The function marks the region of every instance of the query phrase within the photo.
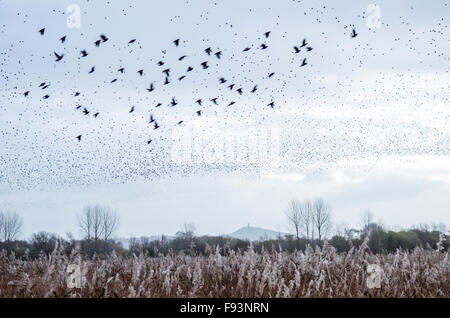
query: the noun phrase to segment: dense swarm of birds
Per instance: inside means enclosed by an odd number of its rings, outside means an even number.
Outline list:
[[[69,32],[49,26],[36,27],[28,23],[29,15],[18,14],[23,20],[25,31],[1,55],[2,100],[1,131],[4,142],[0,165],[2,172],[0,182],[25,188],[34,184],[83,184],[98,181],[99,177],[122,182],[141,177],[148,178],[172,173],[185,174],[192,172],[236,169],[237,162],[208,164],[202,161],[197,167],[174,164],[170,159],[171,133],[178,127],[200,127],[202,133],[207,134],[217,126],[234,129],[233,123],[245,123],[259,126],[275,124],[283,127],[281,149],[283,153],[276,165],[289,168],[319,161],[327,164],[339,162],[342,158],[369,153],[376,158],[382,155],[421,152],[441,154],[443,147],[450,149],[447,136],[435,127],[414,128],[407,136],[383,135],[383,125],[375,125],[371,118],[362,118],[360,123],[346,121],[340,116],[328,113],[326,119],[327,129],[320,128],[317,119],[308,120],[308,104],[333,106],[337,113],[342,106],[354,105],[356,113],[366,110],[371,111],[380,98],[389,103],[401,103],[405,95],[425,93],[410,110],[426,107],[423,101],[441,96],[448,102],[448,86],[430,91],[409,85],[408,73],[391,75],[380,72],[364,84],[362,78],[337,75],[333,85],[327,85],[331,79],[317,65],[324,64],[335,70],[346,68],[350,74],[360,72],[367,61],[382,61],[393,50],[387,47],[375,52],[373,47],[380,44],[363,38],[375,34],[377,30],[361,31],[351,22],[347,24],[335,15],[333,22],[343,30],[330,35],[322,31],[320,39],[309,38],[304,30],[291,35],[279,25],[283,17],[278,16],[268,29],[254,31],[255,37],[243,35],[245,31],[235,31],[232,23],[219,24],[219,28],[227,28],[226,36],[232,37],[233,47],[220,46],[220,39],[206,37],[201,39],[202,47],[198,43],[200,34],[184,32],[163,42],[159,56],[149,56],[143,41],[133,35],[134,29],[123,27],[119,31],[97,30],[97,35]],[[411,42],[427,35],[430,52],[424,53],[439,61],[449,61],[448,54],[437,45],[449,30],[443,17],[433,29],[415,32],[405,18],[401,17],[402,24],[409,29],[409,39],[394,38],[394,42],[402,42],[415,55],[422,55]],[[335,9],[325,6],[308,8],[303,14],[315,16],[316,28],[321,29],[324,14],[333,17]],[[20,48],[27,40],[49,52],[40,57],[31,51],[22,52]],[[331,43],[331,38],[339,38],[337,46],[342,55],[331,60],[324,48]],[[359,133],[374,137],[370,140],[363,140],[353,136]],[[379,147],[376,142],[379,136],[389,139]],[[48,129],[44,135],[39,134],[38,124]],[[1,29],[2,34],[8,33],[10,26],[4,24]],[[363,14],[356,17],[363,23],[367,17]],[[314,110],[317,117],[322,116],[320,107]],[[378,84],[392,82],[390,88]],[[432,86],[433,78],[423,80]],[[448,112],[440,115],[450,120]],[[247,160],[245,168],[253,167]],[[426,67],[424,59],[418,63]],[[32,64],[33,72],[26,70]]]

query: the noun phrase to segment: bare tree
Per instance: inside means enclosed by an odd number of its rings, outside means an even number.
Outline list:
[[[325,239],[332,226],[331,219],[331,208],[321,197],[313,201],[314,228],[317,230],[318,240],[321,241],[324,237]]]
[[[347,241],[351,241],[355,239],[357,236],[359,232],[359,230],[352,228],[349,228],[345,229],[344,235]]]
[[[85,207],[82,212],[81,215],[77,215],[77,222],[80,229],[84,236],[88,241],[91,240],[92,234],[92,211],[91,207]]]
[[[184,224],[181,230],[176,233],[177,238],[178,238],[181,245],[180,247],[183,249],[193,249],[195,245],[194,239],[195,237],[195,230],[196,232],[195,225],[192,223],[184,223]]]
[[[346,222],[342,222],[342,221],[338,223],[337,223],[335,227],[335,235],[342,237],[344,237],[347,241],[351,241],[356,238],[357,235],[360,231],[357,229],[351,228]]]
[[[298,201],[294,200],[293,199],[290,203],[286,212],[286,215],[289,226],[293,228],[295,232],[297,245],[297,248],[299,248],[299,237],[301,224],[302,220],[302,216],[300,211],[302,203]]]
[[[349,225],[345,222],[341,221],[342,222],[338,222],[335,226],[335,235],[342,237],[345,237],[349,229]]]
[[[300,207],[301,223],[301,227],[308,241],[313,241],[314,239],[314,221],[313,206],[310,200],[306,200],[301,203]]]
[[[0,239],[5,242],[9,242],[15,240],[21,232],[23,223],[22,218],[15,212],[0,212]]]
[[[97,205],[92,208],[92,232],[94,241],[97,242],[102,238],[104,233],[103,220],[104,215],[103,212],[103,208]]]
[[[89,241],[94,240],[96,249],[98,246],[98,241],[103,240],[105,244],[110,240],[119,227],[120,220],[116,212],[108,207],[102,207],[97,205],[95,206],[86,206],[83,211],[78,217],[78,225],[85,238]]]
[[[430,231],[430,227],[429,225],[425,223],[422,223],[417,226],[415,227],[418,229],[422,231],[426,231],[426,232]]]
[[[300,201],[293,200],[289,205],[288,209],[286,213],[289,225],[295,230],[296,237],[298,246],[299,239],[301,234],[305,237],[307,241],[314,241],[314,226],[315,228],[314,220],[313,205],[310,200]]]
[[[374,217],[372,211],[369,209],[367,209],[361,212],[360,220],[361,230],[365,235],[370,235],[370,231],[371,225],[374,221]]]
[[[103,215],[104,217],[103,209],[99,206],[86,206],[83,210],[82,214],[78,216],[78,224],[86,239],[89,240],[93,240],[96,242],[101,239],[104,233],[103,232]]]
[[[438,231],[444,234],[447,232],[445,223],[439,222],[441,223],[437,223],[433,222],[431,224],[431,229],[434,231]]]
[[[195,236],[195,230],[196,232],[195,225],[192,223],[184,223],[182,230],[179,231],[175,234],[180,237],[181,237],[186,240],[190,240],[194,238]]]
[[[2,240],[4,235],[3,236],[4,227],[5,217],[3,212],[1,210],[0,213],[0,240]]]
[[[120,220],[116,212],[111,209],[112,208],[106,207],[103,211],[102,221],[103,223],[103,236],[105,243],[112,237],[117,230],[119,226]]]

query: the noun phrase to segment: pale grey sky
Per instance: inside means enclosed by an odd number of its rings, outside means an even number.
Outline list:
[[[185,221],[195,223],[199,233],[229,233],[246,224],[286,231],[284,212],[289,200],[323,197],[332,205],[334,221],[357,226],[361,210],[369,208],[387,225],[406,227],[416,223],[437,222],[450,223],[450,118],[448,1],[288,1],[170,1],[42,1],[38,2],[3,0],[0,4],[0,40],[2,44],[0,79],[0,209],[14,210],[24,217],[24,238],[40,229],[63,235],[69,231],[77,235],[76,216],[86,204],[107,204],[117,210],[122,220],[119,236],[175,233]],[[80,28],[68,28],[66,21],[68,4],[76,4],[81,8]],[[313,49],[295,54],[293,47],[300,46],[304,37]],[[171,68],[171,83],[165,86],[162,71],[166,66]],[[203,52],[206,46],[223,53],[220,60]],[[93,44],[102,33],[110,39],[98,47]],[[156,131],[148,121],[151,113],[161,127]],[[87,117],[74,108],[79,104],[92,112]],[[65,56],[60,62],[55,62],[54,51]],[[199,64],[207,60],[210,67],[204,71]],[[174,107],[168,106],[173,96],[179,103]],[[51,84],[44,90],[38,87],[42,81]],[[351,38],[351,29],[356,28],[359,36]],[[155,92],[146,92],[151,83],[155,84]],[[227,84],[219,84],[218,77],[227,78]],[[42,37],[37,31],[43,27],[47,29]],[[179,48],[171,42],[181,38]],[[307,66],[300,67],[303,58],[307,58]],[[166,63],[162,68],[156,64],[160,59]],[[193,72],[186,73],[187,66],[194,66]],[[218,96],[218,106],[209,100]],[[83,48],[90,54],[80,58]],[[269,45],[265,51],[259,47],[262,43]],[[256,94],[249,91],[258,84]],[[74,138],[82,134],[82,143]],[[65,34],[66,43],[58,41]],[[125,67],[124,75],[116,70]],[[90,115],[99,111],[98,119]],[[226,87],[234,82],[233,91]],[[203,105],[195,104],[200,97]],[[274,109],[266,105],[273,101]]]

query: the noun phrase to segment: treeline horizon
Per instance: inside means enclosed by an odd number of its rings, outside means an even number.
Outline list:
[[[383,225],[373,221],[373,215],[368,209],[361,214],[361,229],[349,228],[338,228],[333,235],[328,235],[331,225],[330,209],[322,199],[311,202],[307,201],[302,202],[292,201],[286,213],[288,222],[292,225],[294,234],[280,235],[276,238],[261,238],[258,242],[221,235],[195,235],[195,226],[191,223],[185,223],[182,229],[172,238],[161,234],[157,239],[144,236],[130,238],[128,248],[124,247],[121,242],[113,237],[120,224],[117,214],[110,207],[87,206],[77,218],[78,225],[83,234],[83,239],[76,239],[69,232],[66,238],[53,233],[43,231],[32,234],[28,240],[19,240],[17,237],[22,227],[23,221],[17,213],[10,212],[6,213],[0,211],[0,249],[12,253],[17,257],[34,259],[44,255],[50,255],[55,249],[67,255],[78,253],[88,258],[96,257],[105,258],[113,252],[125,256],[139,255],[143,253],[151,257],[181,253],[196,256],[207,255],[218,248],[224,255],[231,250],[236,252],[243,251],[253,248],[257,253],[273,250],[289,252],[302,251],[308,248],[322,247],[325,243],[333,247],[339,252],[348,252],[353,248],[358,248],[367,239],[370,251],[375,254],[384,253],[392,253],[398,250],[412,250],[417,247],[424,248],[439,249],[447,251],[449,246],[448,237],[443,224],[430,226],[425,224],[405,230],[394,231],[386,229]],[[327,214],[326,222],[318,222],[315,215],[318,208],[322,217]],[[321,233],[317,231],[314,221],[319,223]],[[305,218],[305,211],[311,214]],[[310,220],[308,225],[304,220]],[[309,225],[308,231],[304,230]]]

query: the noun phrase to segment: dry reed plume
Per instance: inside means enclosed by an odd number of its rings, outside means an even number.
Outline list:
[[[337,253],[334,248],[326,244],[323,248],[307,249],[303,252],[292,253],[273,251],[264,251],[260,254],[250,249],[244,252],[209,250],[207,256],[170,255],[151,258],[143,254],[130,258],[119,256],[113,253],[104,260],[97,258],[90,260],[84,260],[74,251],[70,257],[64,256],[58,248],[49,256],[44,255],[34,260],[19,259],[2,251],[0,255],[0,297],[450,297],[450,259],[448,251],[419,248],[409,251],[398,250],[396,253],[375,255],[370,252],[366,243],[348,253]],[[381,288],[368,288],[366,282],[369,275],[367,268],[369,264],[377,264],[381,269]],[[69,264],[79,264],[81,276],[81,288],[69,288],[66,282],[70,274],[67,270]]]

